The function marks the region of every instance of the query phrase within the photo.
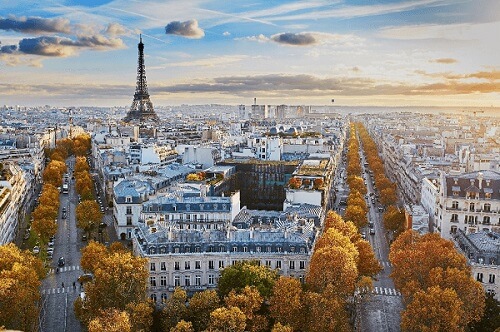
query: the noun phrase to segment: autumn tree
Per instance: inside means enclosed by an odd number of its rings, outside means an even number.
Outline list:
[[[227,308],[224,307],[216,309],[210,315],[209,331],[234,332],[244,332],[246,325],[246,318],[244,313],[237,307],[233,307]]]
[[[80,264],[83,270],[94,273],[99,266],[101,261],[105,259],[108,254],[108,249],[104,245],[94,241],[89,241],[88,245],[82,248],[82,253],[81,257]]]
[[[397,200],[396,192],[394,188],[386,188],[381,190],[380,191],[380,203],[386,206],[393,204],[395,204]]]
[[[76,209],[77,226],[85,231],[90,238],[92,233],[95,231],[102,220],[102,214],[99,207],[98,203],[93,200],[86,200],[79,203]]]
[[[458,297],[455,291],[447,288],[443,289],[438,286],[434,286],[425,291],[422,290],[417,292],[412,302],[408,304],[401,317],[401,327],[403,332],[457,332],[464,330],[459,324],[460,320],[460,315],[464,314],[461,301]]]
[[[469,331],[474,332],[491,332],[498,331],[498,327],[500,327],[500,301],[496,300],[493,293],[489,292],[485,294],[485,307],[484,312],[482,317],[480,321],[471,322],[468,326]]]
[[[48,243],[49,238],[53,236],[57,233],[57,223],[52,218],[48,219],[43,219],[37,218],[32,222],[31,227],[32,227],[34,232],[35,232],[42,243]]]
[[[311,258],[309,269],[306,280],[311,289],[317,292],[322,292],[329,286],[334,294],[341,297],[346,297],[353,293],[358,275],[356,264],[357,252],[338,246],[332,246],[316,250]]]
[[[292,332],[294,331],[293,328],[287,325],[283,325],[279,322],[275,324],[272,329],[271,332]]]
[[[74,171],[76,173],[84,172],[88,172],[90,169],[89,165],[88,165],[86,157],[76,157]]]
[[[263,298],[255,287],[246,286],[239,292],[232,290],[225,299],[225,303],[228,308],[233,307],[238,307],[246,317],[247,321],[246,322],[247,330],[256,332],[259,331],[268,331],[268,323],[266,319],[256,313],[260,310],[263,303]]]
[[[348,221],[344,221],[340,215],[333,211],[329,211],[325,219],[324,224],[324,232],[331,228],[334,228],[342,234],[348,237],[352,243],[354,243],[361,239],[361,235],[360,235],[356,226],[352,222]]]
[[[260,294],[265,298],[268,298],[271,294],[272,289],[274,282],[278,279],[278,275],[277,271],[273,270],[266,266],[259,266],[258,261],[246,261],[242,262],[238,262],[222,270],[218,284],[218,292],[220,297],[223,298],[227,296],[231,290],[235,290],[237,292],[241,291],[246,286],[254,286],[258,289]]]
[[[208,325],[210,318],[210,313],[214,310],[220,307],[220,300],[215,290],[206,290],[202,292],[196,292],[189,300],[189,305],[187,309],[187,316],[189,321],[192,322],[193,328],[197,331],[202,331],[206,329]]]
[[[193,324],[191,322],[187,322],[183,320],[182,320],[178,322],[175,327],[173,327],[168,331],[171,332],[191,332],[200,331],[193,328]]]
[[[86,293],[85,302],[80,304],[85,307],[84,315],[78,317],[85,323],[98,316],[99,312],[110,308],[115,308],[119,310],[124,311],[129,304],[133,303],[137,304],[145,301],[146,295],[146,284],[149,274],[146,268],[147,259],[133,256],[130,252],[126,253],[122,252],[116,253],[109,253],[93,266],[94,277],[91,282],[86,283],[85,288]],[[75,311],[81,314],[81,310],[75,307]],[[106,293],[106,297],[101,295]]]
[[[305,318],[303,315],[304,311],[303,300],[303,293],[302,286],[299,280],[295,278],[282,276],[275,283],[270,301],[270,315],[275,321],[290,325],[293,330],[298,331],[302,330]]]
[[[131,326],[130,319],[127,313],[113,308],[111,308],[100,312],[99,315],[90,321],[88,329],[89,332],[131,332]]]
[[[135,332],[149,332],[153,324],[153,319],[154,303],[151,301],[143,301],[138,303],[134,302],[128,303],[126,306],[126,311],[130,317],[131,325],[131,330]]]
[[[182,320],[186,318],[188,312],[186,307],[187,297],[186,291],[180,288],[176,288],[173,293],[171,297],[166,300],[160,314],[160,318],[163,331],[168,331],[173,328]]]
[[[22,251],[11,243],[0,246],[0,326],[5,326],[5,328],[26,331],[36,331],[38,327],[38,321],[40,306],[40,295],[39,288],[41,283],[40,280],[45,277],[45,271],[41,261],[30,253],[26,251]]]
[[[394,231],[397,236],[404,231],[405,223],[405,213],[403,209],[398,209],[395,205],[390,205],[384,213],[383,217],[383,221],[385,229],[389,230]]]
[[[345,309],[346,305],[344,300],[335,295],[336,291],[332,292],[328,286],[323,293],[310,292],[306,292],[304,298],[304,303],[306,322],[303,332],[333,331],[338,332],[351,331],[347,313]]]
[[[381,265],[375,256],[373,249],[368,241],[361,239],[354,243],[358,253],[357,267],[359,276],[364,276],[373,277],[377,275],[383,269]]]
[[[344,220],[349,221],[354,223],[358,229],[360,229],[366,226],[368,222],[367,215],[367,211],[363,210],[363,208],[359,206],[353,205],[348,205],[345,211],[344,218]]]

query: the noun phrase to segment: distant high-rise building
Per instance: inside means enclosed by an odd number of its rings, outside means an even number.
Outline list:
[[[147,87],[144,59],[144,45],[142,42],[142,37],[140,37],[140,42],[138,45],[139,56],[138,60],[137,81],[136,89],[132,105],[129,111],[123,121],[128,122],[138,122],[140,123],[148,121],[158,121],[159,119],[154,110],[152,102],[151,102]]]

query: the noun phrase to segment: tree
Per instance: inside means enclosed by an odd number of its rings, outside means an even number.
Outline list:
[[[195,330],[191,322],[187,322],[183,320],[180,320],[176,325],[176,326],[170,329],[170,332],[194,332]],[[196,331],[198,331],[197,329]]]
[[[383,220],[385,229],[393,231],[397,234],[399,234],[404,231],[405,223],[405,215],[404,210],[400,209],[393,205],[389,205],[383,216]]]
[[[358,259],[358,254],[355,247],[348,237],[342,234],[341,232],[334,228],[331,228],[326,231],[323,234],[316,242],[315,246],[315,250],[319,250],[319,249],[338,246],[346,249],[353,254],[356,260]]]
[[[358,275],[356,264],[357,252],[349,251],[349,249],[337,246],[327,247],[316,250],[312,256],[306,280],[311,289],[320,293],[329,286],[334,294],[341,297],[346,297],[350,295],[354,292],[356,282]]]
[[[98,203],[94,201],[86,200],[79,203],[76,209],[77,226],[85,231],[90,239],[91,233],[95,231],[102,220],[102,214],[99,207]]]
[[[130,319],[127,313],[113,308],[111,308],[100,312],[99,316],[98,316],[90,321],[88,331],[91,332],[130,332],[131,328]]]
[[[368,241],[360,239],[354,244],[358,252],[358,257],[357,264],[358,274],[361,276],[366,276],[373,277],[379,273],[383,269],[381,265],[375,256],[373,249]]]
[[[394,188],[385,188],[387,189],[380,190],[380,202],[385,206],[387,206],[396,203],[397,199],[396,193]]]
[[[75,173],[86,172],[87,172],[91,169],[90,168],[87,162],[86,157],[77,157],[75,161],[75,165],[74,170]]]
[[[33,221],[31,227],[32,225],[33,230],[37,235],[43,243],[47,243],[50,237],[54,236],[57,232],[57,225],[54,219],[38,219],[38,218]]]
[[[126,311],[130,317],[131,325],[131,330],[135,332],[146,332],[150,331],[153,323],[153,318],[154,304],[149,301],[142,301],[144,302],[135,303],[133,302],[126,305]]]
[[[470,323],[468,327],[470,331],[475,332],[491,332],[498,331],[498,327],[500,327],[500,301],[496,300],[493,293],[485,293],[485,309],[481,320],[474,322]]]
[[[180,288],[176,288],[173,293],[171,297],[164,302],[164,306],[161,312],[161,322],[163,331],[168,331],[173,328],[182,320],[187,317],[187,309],[185,304],[187,301],[187,295],[185,291]]]
[[[246,318],[243,312],[237,307],[233,307],[227,308],[223,307],[215,310],[210,314],[210,318],[209,329],[216,331],[227,332],[244,332],[246,325]]]
[[[415,296],[412,302],[408,304],[401,317],[401,325],[402,331],[409,332],[456,332],[463,331],[459,324],[461,315],[463,314],[461,301],[454,290],[446,288],[442,289],[438,286],[434,286],[425,291],[418,291]]]
[[[368,222],[367,217],[367,211],[363,210],[362,207],[357,206],[353,205],[348,205],[345,212],[344,217],[345,221],[350,221],[354,223],[358,229],[362,228],[366,226]]]
[[[335,212],[329,211],[325,219],[324,224],[324,232],[331,228],[334,228],[349,238],[352,244],[361,239],[361,235],[360,235],[356,226],[352,222],[348,221],[347,222],[342,219],[342,217]]]
[[[331,331],[339,332],[351,331],[346,310],[345,309],[346,305],[344,301],[338,297],[327,288],[324,293],[306,292],[304,299],[304,307],[306,310],[305,317],[307,318],[305,328],[301,331],[308,332]]]
[[[83,270],[88,271],[94,273],[99,266],[101,261],[105,259],[108,254],[108,250],[104,245],[94,241],[90,241],[88,245],[82,249],[82,254],[80,263]]]
[[[193,324],[193,328],[197,331],[202,331],[206,329],[208,325],[210,318],[210,313],[214,310],[220,307],[220,301],[216,291],[214,290],[206,290],[202,292],[198,292],[193,295],[189,301],[187,316],[189,320]]]
[[[265,298],[268,298],[271,294],[274,283],[278,278],[278,272],[265,266],[259,266],[257,261],[245,261],[243,262],[239,262],[222,270],[218,284],[218,292],[220,297],[223,298],[228,295],[231,290],[235,290],[237,292],[241,291],[246,286],[254,286],[258,289],[260,294]]]
[[[9,329],[28,331],[37,331],[40,306],[40,280],[45,277],[45,271],[41,261],[30,253],[26,251],[22,251],[11,243],[0,246],[0,326],[4,326]]]
[[[275,324],[272,329],[271,332],[292,332],[294,331],[291,327],[287,325],[283,325],[279,322]]]
[[[32,215],[35,220],[38,219],[50,219],[55,220],[57,217],[58,213],[58,209],[56,206],[44,205],[38,205],[33,212]]]
[[[281,276],[276,282],[273,288],[273,292],[269,302],[270,302],[270,315],[278,322],[282,322],[290,325],[293,330],[298,331],[302,330],[304,319],[303,315],[304,311],[302,286],[299,280],[292,277],[285,277]]]
[[[257,312],[260,310],[263,303],[263,299],[258,290],[254,287],[246,286],[238,293],[236,291],[232,290],[225,299],[226,307],[238,307],[243,313],[246,317],[247,321],[247,329],[251,331],[262,331],[268,329],[267,325],[267,321],[263,323],[261,319],[257,320]],[[262,323],[266,326],[256,326],[255,322]]]
[[[105,256],[95,265],[94,276],[93,280],[85,285],[86,296],[84,305],[86,310],[85,317],[79,317],[85,324],[90,319],[95,318],[101,310],[105,310],[111,308],[115,308],[123,311],[131,303],[140,303],[146,300],[146,284],[149,274],[146,268],[147,259],[133,256],[130,252],[126,253],[121,252],[117,253],[109,253]]]

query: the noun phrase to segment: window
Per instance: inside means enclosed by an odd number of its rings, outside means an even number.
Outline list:
[[[189,276],[185,276],[184,281],[184,285],[186,286],[190,286],[191,284],[191,277]]]
[[[452,226],[450,232],[452,234],[456,234],[458,228],[456,227],[458,226]]]
[[[156,265],[153,261],[153,263],[150,263],[150,271],[155,271],[156,269]]]
[[[125,199],[126,203],[131,203],[132,201],[132,197],[131,198],[130,196],[126,197],[126,201]]]
[[[294,270],[295,268],[295,261],[289,261],[289,268],[290,270]]]
[[[161,276],[160,279],[160,286],[165,287],[167,284],[167,277],[165,276]]]
[[[195,284],[196,286],[200,286],[201,284],[201,275],[196,275],[195,278]]]
[[[491,210],[491,204],[487,203],[485,203],[483,208],[484,210],[484,212],[490,212]]]
[[[180,276],[174,276],[174,285],[175,287],[179,287],[180,285]]]
[[[295,252],[295,247],[293,246],[290,247],[290,252],[293,253]]]
[[[276,249],[278,253],[281,253],[282,251],[282,247],[279,247],[279,245]]]
[[[195,269],[199,269],[197,270],[201,269],[201,261],[195,261]]]
[[[469,211],[474,211],[475,207],[475,203],[470,203],[469,206]]]
[[[219,269],[223,269],[224,267],[224,261],[219,261]]]
[[[283,263],[279,260],[277,260],[276,263],[276,269],[281,269],[282,265],[281,263]]]
[[[483,224],[490,224],[490,217],[488,216],[484,216],[483,219]]]
[[[489,274],[489,283],[493,283],[491,284],[495,283],[495,274]]]
[[[176,261],[175,263],[174,261],[174,269],[176,270],[180,270],[180,262]]]
[[[126,214],[132,214],[132,207],[131,206],[127,206],[126,209]]]
[[[256,247],[256,252],[261,252],[261,247],[259,246]]]
[[[160,267],[161,271],[166,271],[166,262],[162,262],[160,263],[161,265],[161,269]]]
[[[300,261],[299,263],[299,267],[301,270],[305,269],[305,261]]]
[[[167,294],[166,293],[162,293],[161,296],[161,300],[162,302],[166,302],[168,298]]]
[[[208,265],[209,267],[207,268],[211,269],[214,269],[214,261],[212,260],[210,260]]]
[[[248,247],[244,246],[243,248],[243,252],[248,252]]]
[[[458,205],[459,205],[458,201],[453,201],[452,204],[452,209],[458,209],[459,208]]]
[[[213,274],[209,274],[208,277],[208,284],[210,285],[214,285],[215,283],[215,279]]]
[[[238,250],[237,246],[234,246],[232,249],[233,252],[237,252]]]
[[[449,221],[454,222],[458,222],[458,214],[452,214],[451,216],[451,220]]]
[[[154,276],[150,277],[150,286],[152,287],[156,287],[156,277],[152,277]]]
[[[153,294],[150,295],[150,299],[154,302],[156,303],[157,299],[157,295],[153,293]]]
[[[476,280],[480,282],[483,282],[483,273],[477,273],[477,275]]]
[[[265,263],[266,267],[272,268],[271,267],[271,260],[266,260]]]
[[[271,246],[267,246],[266,248],[266,252],[271,252]]]
[[[185,270],[190,270],[190,261],[186,261],[185,264]]]
[[[127,226],[131,226],[132,224],[132,218],[131,216],[127,216],[126,219]]]

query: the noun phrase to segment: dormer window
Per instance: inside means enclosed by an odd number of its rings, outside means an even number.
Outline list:
[[[132,201],[132,197],[131,196],[127,196],[125,199],[126,204],[127,203],[131,203]]]

